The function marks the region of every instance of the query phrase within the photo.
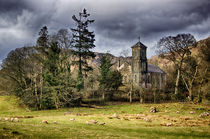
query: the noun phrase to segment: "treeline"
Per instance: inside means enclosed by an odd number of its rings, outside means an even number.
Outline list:
[[[210,82],[209,84],[210,78],[210,38],[197,42],[192,34],[179,34],[176,36],[170,36],[164,37],[158,41],[157,48],[161,58],[164,58],[161,60],[168,60],[167,68],[163,68],[167,71],[167,83],[165,93],[171,93],[172,99],[181,101],[188,100],[188,101],[201,102],[210,101]]]
[[[7,57],[3,62],[1,71],[0,72],[0,77],[4,79],[1,84],[1,89],[17,96],[28,106],[35,109],[48,109],[66,107],[80,105],[82,98],[86,95],[86,91],[92,87],[90,83],[98,82],[99,86],[98,89],[109,90],[116,90],[121,85],[122,77],[118,71],[112,71],[111,69],[112,63],[108,56],[102,56],[98,74],[87,74],[93,71],[93,68],[89,65],[87,61],[94,58],[95,54],[90,50],[95,47],[94,42],[95,33],[88,30],[88,25],[95,21],[89,19],[90,13],[89,15],[85,9],[79,14],[79,19],[75,15],[71,17],[75,22],[77,26],[75,28],[71,28],[71,33],[66,29],[59,30],[56,34],[50,35],[48,33],[48,28],[45,26],[40,30],[36,45],[31,47],[26,47],[18,48],[10,52]],[[76,76],[72,75],[71,67],[74,66],[78,71]]]

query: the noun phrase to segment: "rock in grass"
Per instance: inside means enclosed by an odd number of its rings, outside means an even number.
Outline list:
[[[119,118],[118,114],[114,113],[112,117],[115,118],[119,119]]]
[[[15,122],[19,122],[19,119],[18,118],[14,118],[14,119]]]
[[[70,121],[75,121],[75,119],[74,118],[70,118]]]
[[[158,112],[156,108],[157,107],[151,107],[150,110],[150,112],[154,113]]]
[[[127,117],[123,117],[124,120],[128,120],[129,122],[129,118]]]
[[[55,124],[58,124],[58,122],[56,121],[52,122]]]
[[[86,124],[89,125],[91,123],[88,121],[86,121]]]
[[[199,115],[201,117],[206,117],[210,115],[210,113],[209,112],[205,112]]]
[[[97,124],[99,122],[97,120],[93,120],[91,121],[93,124]]]
[[[65,115],[71,114],[71,112],[64,112],[64,116]]]
[[[151,118],[146,118],[148,117],[144,118],[144,121],[148,122],[152,122]]]
[[[48,124],[48,121],[47,120],[43,120],[42,123]]]
[[[178,114],[181,112],[179,111],[175,112]]]
[[[190,114],[194,114],[195,112],[194,111],[190,111]]]
[[[172,126],[172,123],[167,123],[166,125],[167,127]]]
[[[138,114],[135,116],[140,117],[144,117],[146,115],[144,114]]]
[[[100,125],[105,125],[105,122],[101,122],[103,123],[100,123]]]

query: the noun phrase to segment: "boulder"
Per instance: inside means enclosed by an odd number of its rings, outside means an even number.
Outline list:
[[[114,113],[113,116],[113,118],[119,118],[118,114]]]
[[[100,125],[105,125],[105,122],[101,122],[103,123],[100,123]]]
[[[144,121],[148,122],[152,122],[151,118],[146,117],[145,116]]]
[[[56,121],[52,122],[55,124],[58,124],[58,122]]]
[[[206,117],[210,115],[210,113],[209,112],[205,112],[199,115],[201,117]]]
[[[86,121],[86,124],[89,125],[91,123],[88,121]]]
[[[151,107],[150,110],[150,112],[154,113],[158,112],[156,108],[157,107]]]
[[[9,121],[9,117],[8,119],[6,116],[5,121]]]
[[[94,124],[97,124],[99,122],[95,120],[90,121]]]
[[[72,113],[70,112],[64,112],[64,115],[68,115]]]
[[[166,125],[167,127],[172,126],[172,123],[167,123]]]
[[[48,124],[48,121],[47,120],[43,120],[42,123]]]
[[[195,112],[194,111],[190,111],[190,114],[194,114]]]
[[[70,121],[75,121],[75,119],[74,118],[70,118]]]
[[[14,119],[15,122],[19,122],[19,119],[18,118],[14,118]]]

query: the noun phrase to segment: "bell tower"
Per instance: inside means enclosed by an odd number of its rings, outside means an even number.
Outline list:
[[[140,38],[138,42],[130,48],[132,48],[132,79],[134,87],[137,86],[147,87],[147,66],[148,68],[147,64],[147,60],[146,53],[147,47],[143,44],[140,42]]]

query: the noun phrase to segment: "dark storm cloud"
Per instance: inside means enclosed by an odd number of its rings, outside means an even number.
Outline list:
[[[77,13],[86,7],[92,18],[95,19],[95,23],[89,27],[94,30],[96,35],[96,46],[95,51],[105,52],[109,50],[114,54],[119,54],[122,49],[130,49],[130,46],[136,43],[138,36],[141,35],[141,41],[149,47],[148,54],[150,56],[154,54],[154,50],[152,50],[152,46],[162,37],[168,35],[175,35],[178,33],[191,33],[199,39],[202,39],[208,37],[210,32],[210,0],[131,0],[97,0],[99,1],[91,0],[0,0],[0,60],[3,59],[10,50],[27,45],[34,45],[39,31],[42,26],[47,25],[50,32],[55,32],[61,28],[67,28],[74,27],[74,24],[71,18],[73,14],[79,15]]]
[[[41,2],[37,0],[38,3],[35,3],[35,1],[23,0],[1,0],[0,3],[1,7],[0,18],[0,39],[1,37],[0,44],[0,60],[6,57],[7,53],[13,49],[29,45],[34,45],[35,43],[36,38],[40,29],[43,25],[49,25],[52,18],[54,9],[50,7],[44,7]]]
[[[17,12],[23,10],[21,9],[27,8],[27,5],[24,0],[1,0],[0,3],[0,10],[1,14],[3,12],[11,12],[15,11],[16,14]]]
[[[153,10],[149,8],[144,11],[128,12],[129,11],[133,9],[128,9],[128,11],[124,11],[121,12],[121,16],[117,15],[116,16],[112,15],[111,15],[110,19],[103,19],[97,22],[96,27],[97,31],[103,33],[105,37],[106,36],[110,38],[113,38],[121,40],[129,40],[136,37],[140,35],[144,36],[145,38],[150,37],[157,34],[167,32],[171,32],[175,31],[184,30],[191,26],[200,24],[200,23],[204,22],[210,18],[210,1],[206,1],[204,0],[199,2],[204,2],[204,4],[199,4],[193,3],[195,4],[183,6],[183,9],[176,11],[175,7],[167,9],[167,5],[162,5],[164,6],[160,9],[156,8]],[[179,5],[175,5],[173,6],[177,6],[177,10]]]

